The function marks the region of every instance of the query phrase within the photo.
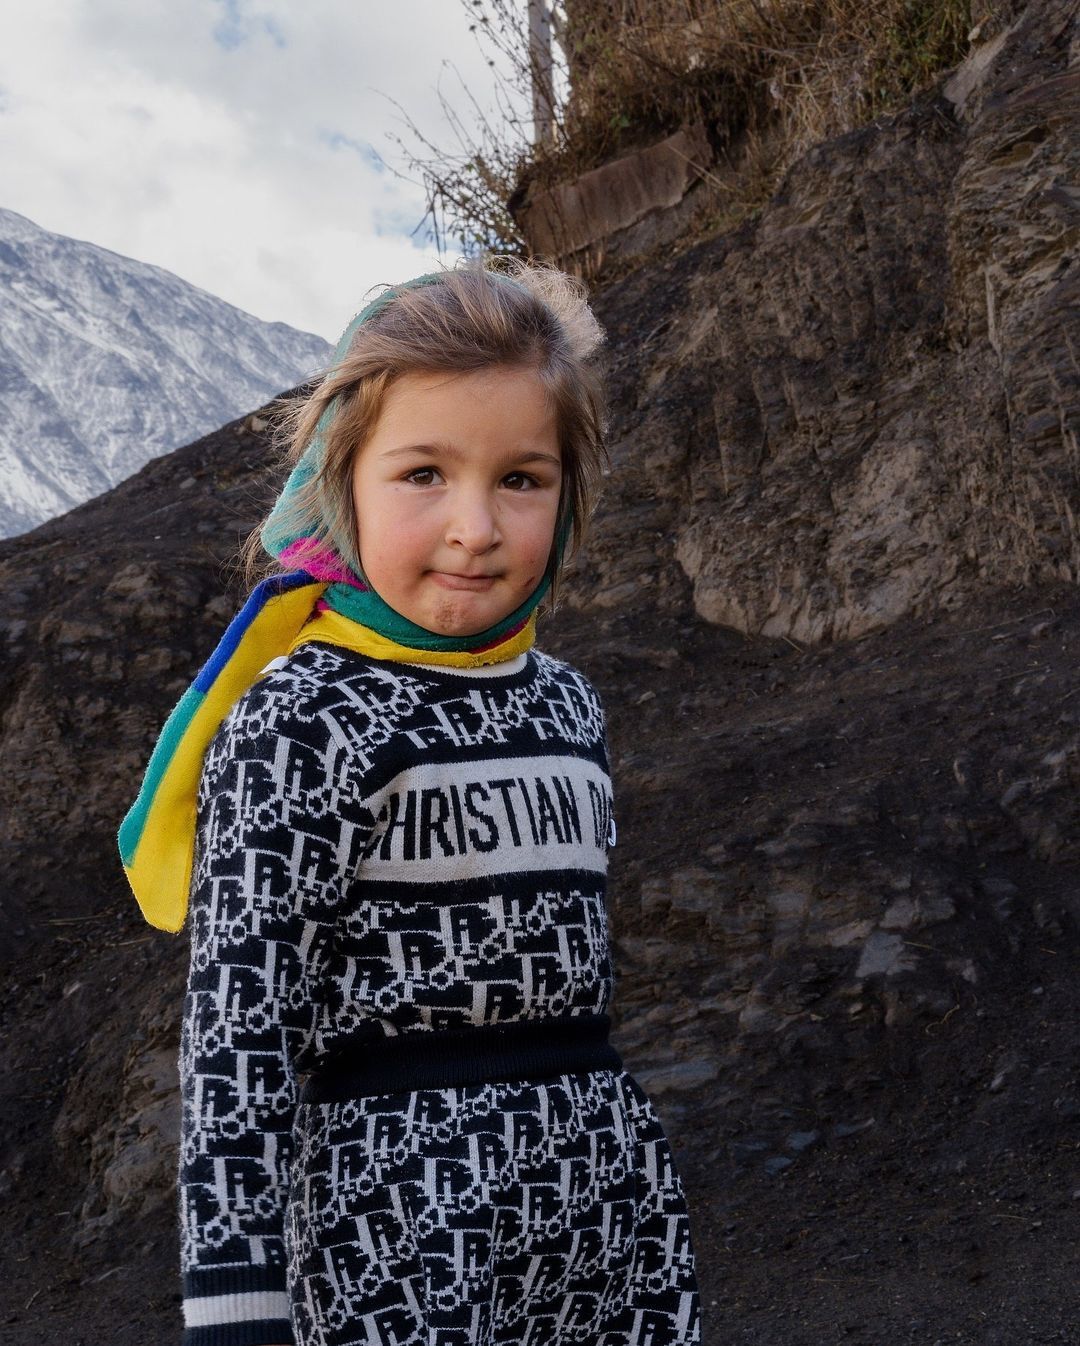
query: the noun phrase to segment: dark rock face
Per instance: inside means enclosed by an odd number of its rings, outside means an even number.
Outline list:
[[[175,1240],[172,1233],[178,1108],[176,1085],[177,1028],[186,952],[183,939],[160,938],[134,917],[117,850],[116,829],[135,795],[160,725],[209,653],[241,599],[225,561],[275,490],[266,477],[268,446],[247,417],[183,450],[159,459],[109,493],[0,546],[3,658],[0,703],[4,771],[0,777],[0,841],[6,874],[0,897],[4,1037],[0,1048],[8,1073],[0,1107],[4,1123],[0,1168],[25,1216],[23,1253],[4,1249],[15,1261],[12,1306],[34,1294],[41,1240],[58,1239],[61,1259],[82,1248],[86,1284],[118,1264],[96,1264],[113,1247],[107,1236],[125,1229],[140,1240],[125,1255],[133,1278],[131,1318],[104,1316],[90,1339],[145,1342],[155,1312],[175,1325]],[[140,1266],[157,1256],[164,1266],[156,1295],[147,1296]],[[56,1312],[78,1307],[60,1281]]]
[[[619,573],[598,565],[600,603],[620,596],[629,570],[650,573],[652,559],[676,563],[692,582],[695,610],[706,620],[750,632],[816,642],[879,630],[905,614],[961,607],[979,586],[1080,579],[1080,539],[1074,517],[1080,407],[1076,316],[1080,277],[1075,261],[1080,202],[1074,187],[1080,161],[1076,124],[1080,77],[1073,60],[1069,5],[1029,6],[1014,27],[906,114],[817,148],[792,169],[767,211],[737,234],[710,241],[664,268],[646,268],[606,300],[620,382],[615,488],[620,504],[605,515]],[[655,559],[652,536],[664,537]]]
[[[1077,266],[1056,240],[1079,113],[1064,100],[1080,49],[1075,16],[1035,5],[999,46],[905,116],[814,151],[755,225],[635,274],[597,297],[612,349],[614,469],[591,543],[542,642],[594,678],[609,710],[618,830],[610,893],[617,1045],[664,1115],[691,1200],[706,1313],[705,1344],[1074,1342],[1077,1207],[1080,833],[1080,594],[1066,527],[1074,510],[1075,314],[1064,303]],[[0,1188],[7,1200],[5,1341],[148,1342],[176,1331],[173,1061],[187,944],[142,926],[120,870],[114,839],[161,723],[243,597],[225,562],[274,497],[266,442],[247,420],[153,463],[121,487],[0,548],[3,861]]]

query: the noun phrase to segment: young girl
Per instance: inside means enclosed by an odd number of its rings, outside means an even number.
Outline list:
[[[600,388],[590,359],[602,336],[577,284],[551,268],[471,265],[394,286],[352,320],[323,381],[293,416],[293,471],[254,541],[276,559],[167,721],[118,840],[126,872],[149,922],[179,931],[191,898],[191,955],[180,1059],[183,1112],[179,1176],[186,1346],[564,1346],[682,1346],[700,1341],[699,1302],[684,1194],[656,1111],[607,1039],[613,982],[605,912],[606,852],[615,839],[603,715],[595,690],[578,672],[533,648],[537,606],[552,595],[568,544],[579,541],[604,456]]]

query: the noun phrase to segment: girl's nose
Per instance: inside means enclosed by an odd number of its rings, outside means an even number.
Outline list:
[[[471,554],[480,555],[490,550],[499,539],[498,527],[492,507],[486,499],[478,496],[463,495],[453,501],[447,528],[446,539],[448,543],[459,545]]]

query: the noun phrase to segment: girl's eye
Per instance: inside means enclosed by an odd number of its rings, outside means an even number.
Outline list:
[[[419,486],[425,486],[433,484],[436,476],[436,472],[434,468],[428,467],[415,469],[406,474],[405,480],[410,482]]]
[[[538,485],[537,480],[527,474],[519,472],[515,472],[507,475],[504,479],[504,485],[515,491],[527,490]]]

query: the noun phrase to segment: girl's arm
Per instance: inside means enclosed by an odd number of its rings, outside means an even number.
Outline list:
[[[316,998],[313,992],[328,950],[336,914],[370,829],[346,796],[341,752],[323,718],[285,713],[254,689],[238,703],[207,750],[199,791],[196,856],[191,891],[191,960],[183,1014],[180,1069],[182,1110],[179,1181],[185,1325],[184,1346],[261,1346],[292,1341],[286,1285],[284,1225],[292,1155],[291,1131],[297,1100],[294,1060],[315,1034]]]

